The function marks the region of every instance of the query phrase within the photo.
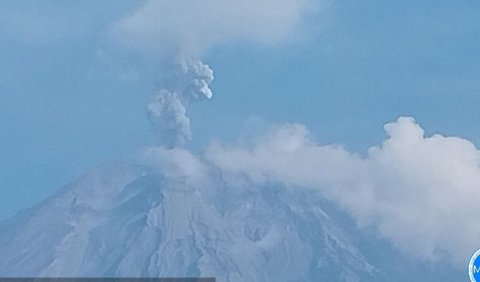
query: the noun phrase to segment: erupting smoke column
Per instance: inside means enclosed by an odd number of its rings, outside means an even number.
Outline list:
[[[147,106],[148,117],[160,144],[165,146],[171,148],[183,145],[191,138],[190,124],[190,120],[186,113],[187,108],[190,102],[203,100],[212,98],[213,94],[209,86],[214,78],[212,69],[207,65],[200,61],[194,61],[190,60],[180,64],[178,68],[174,73],[174,79],[161,89],[154,94]]]
[[[186,113],[189,103],[200,100],[209,99],[213,96],[209,86],[213,79],[213,73],[209,66],[199,61],[187,59],[200,58],[212,46],[235,44],[246,42],[270,46],[286,40],[291,40],[305,30],[301,25],[304,12],[316,10],[318,0],[206,0],[202,1],[192,0],[145,0],[132,12],[127,14],[112,26],[111,37],[122,46],[127,47],[128,51],[139,52],[150,61],[158,61],[163,69],[163,64],[173,58],[181,60],[173,72],[174,76],[164,80],[159,89],[152,97],[147,107],[148,117],[157,136],[159,145],[171,148],[185,144],[191,137],[190,121]]]

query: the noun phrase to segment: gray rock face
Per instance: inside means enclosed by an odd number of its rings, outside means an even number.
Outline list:
[[[0,228],[0,276],[91,277],[216,277],[218,281],[381,281],[386,274],[370,263],[361,249],[361,234],[346,220],[337,215],[319,198],[303,190],[271,185],[256,187],[246,181],[231,185],[226,184],[221,175],[213,176],[209,184],[192,182],[180,177],[168,177],[159,171],[145,166],[119,165],[96,169],[44,201],[3,223]]]

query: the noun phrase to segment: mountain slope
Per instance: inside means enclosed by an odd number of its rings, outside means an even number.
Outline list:
[[[185,277],[197,276],[216,277],[218,281],[383,281],[396,262],[382,262],[381,269],[373,265],[365,254],[367,243],[361,233],[319,197],[304,190],[274,185],[254,186],[246,180],[226,181],[221,173],[212,173],[207,181],[180,175],[173,175],[166,170],[151,165],[110,165],[94,170],[37,205],[3,223],[0,228],[0,276],[23,276],[70,277],[74,276]],[[369,254],[377,265],[381,256]],[[397,277],[394,281],[407,281]]]

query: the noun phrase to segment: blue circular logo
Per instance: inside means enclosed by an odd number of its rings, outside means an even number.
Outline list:
[[[480,282],[480,249],[476,251],[470,260],[469,267],[469,275],[471,282]]]

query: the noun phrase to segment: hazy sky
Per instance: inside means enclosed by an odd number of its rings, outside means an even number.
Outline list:
[[[438,132],[463,137],[478,145],[480,141],[478,126],[480,97],[480,1],[413,0],[403,1],[332,1],[318,1],[303,15],[292,36],[274,44],[276,34],[266,34],[267,42],[254,42],[241,38],[235,42],[214,41],[202,58],[215,70],[215,80],[211,86],[215,94],[214,100],[190,106],[193,139],[188,146],[201,152],[212,139],[231,141],[268,123],[297,122],[305,124],[321,144],[341,143],[347,150],[365,154],[367,148],[384,140],[383,125],[402,115],[413,116],[429,134]],[[0,220],[42,199],[90,168],[106,161],[124,158],[154,141],[145,114],[145,105],[154,89],[159,70],[155,68],[154,59],[126,48],[119,50],[112,40],[111,30],[114,24],[137,9],[145,1],[6,1],[0,1],[0,122]],[[248,37],[252,30],[247,28],[241,31]]]

